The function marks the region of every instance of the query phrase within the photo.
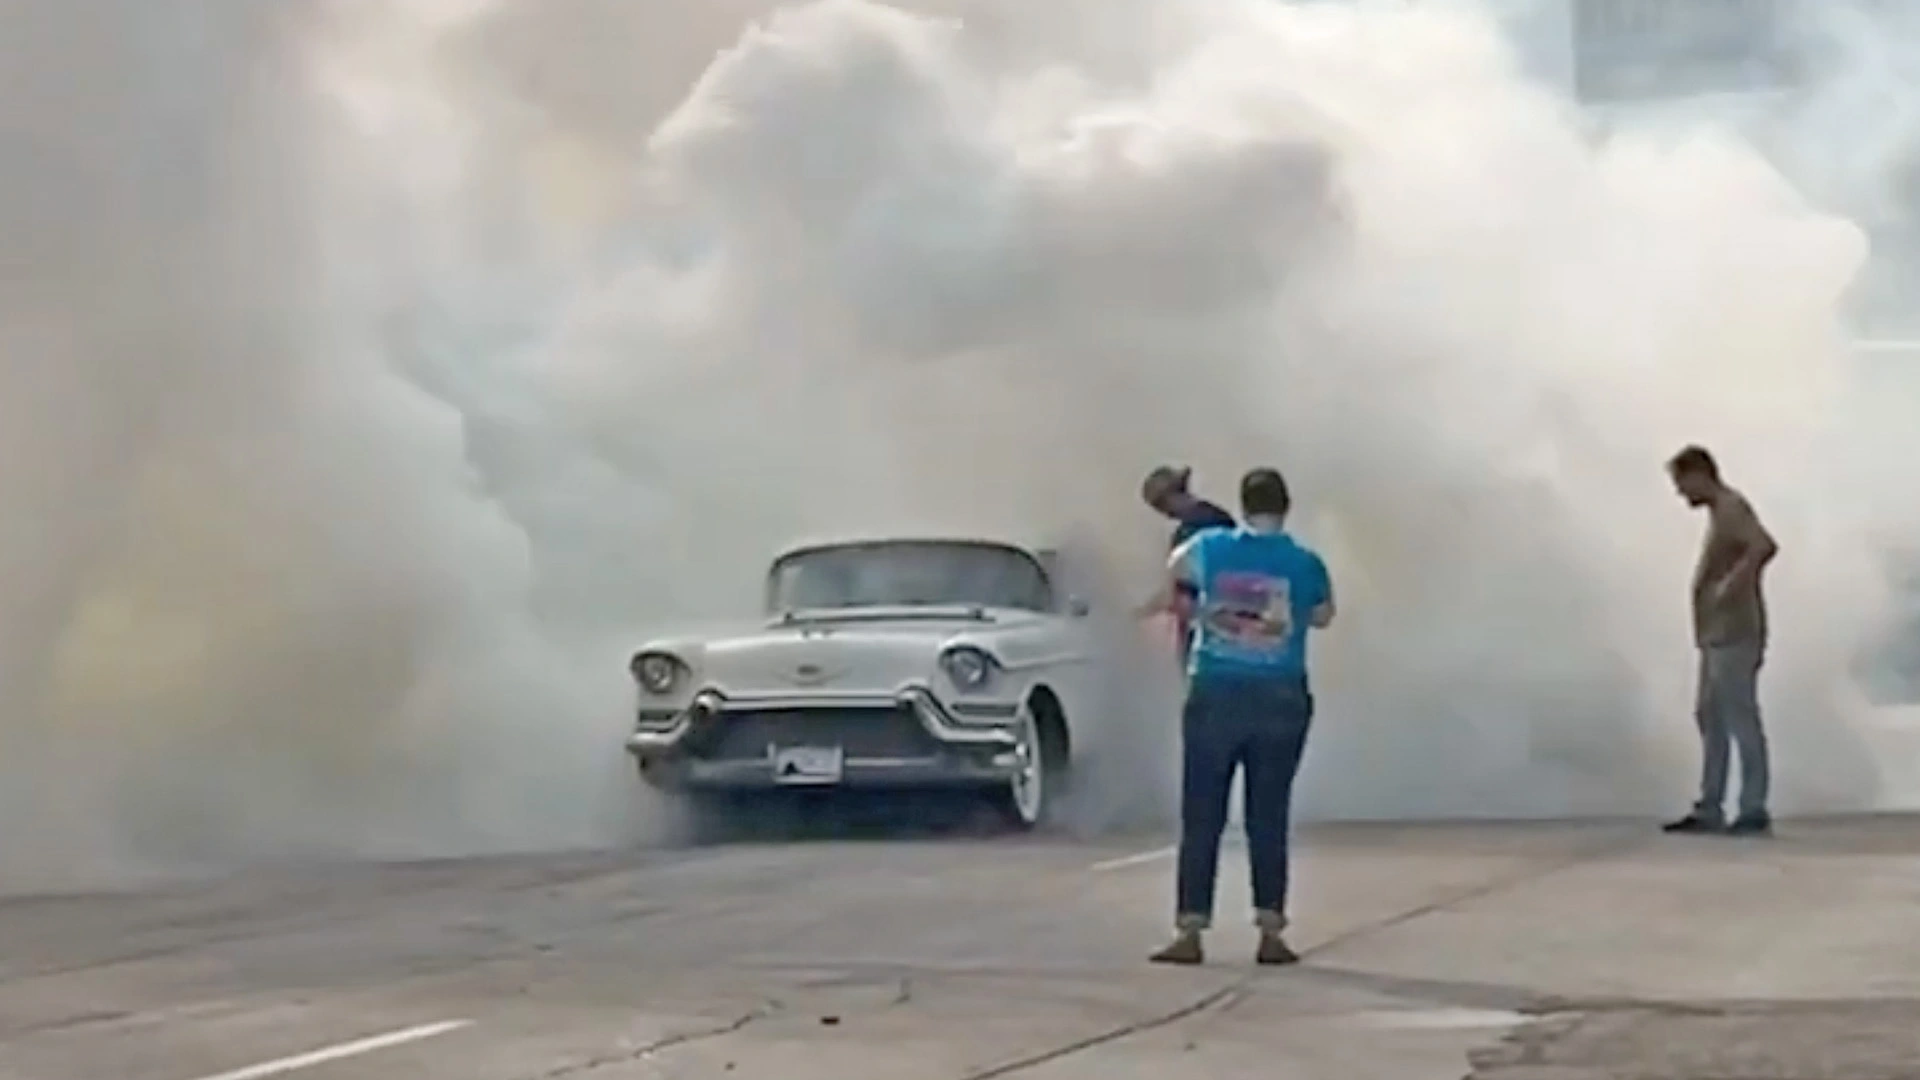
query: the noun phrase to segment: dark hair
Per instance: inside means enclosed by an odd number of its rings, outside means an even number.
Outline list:
[[[1719,480],[1719,472],[1717,463],[1709,451],[1698,445],[1688,445],[1675,454],[1668,462],[1668,469],[1675,477],[1688,474],[1701,475],[1711,480]]]
[[[1286,481],[1278,470],[1270,468],[1256,468],[1245,474],[1241,483],[1240,496],[1243,514],[1247,516],[1263,515],[1283,516],[1290,510],[1291,498]]]
[[[1144,500],[1151,504],[1155,503],[1169,495],[1187,492],[1190,475],[1190,468],[1162,465],[1153,469],[1142,482],[1141,494]]]

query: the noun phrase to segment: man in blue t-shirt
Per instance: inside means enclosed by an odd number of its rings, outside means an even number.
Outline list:
[[[1189,487],[1191,472],[1190,468],[1162,465],[1151,471],[1142,483],[1142,498],[1152,509],[1175,522],[1169,547],[1175,549],[1202,531],[1217,528],[1233,529],[1238,524],[1232,514],[1216,504],[1193,494]],[[1164,588],[1136,612],[1142,618],[1168,610],[1179,622],[1180,656],[1184,659],[1192,645],[1190,611],[1192,596],[1177,581],[1169,588]]]
[[[1255,469],[1240,485],[1245,527],[1201,531],[1172,553],[1169,578],[1194,594],[1194,638],[1188,661],[1189,686],[1182,724],[1183,768],[1175,940],[1152,958],[1161,963],[1194,964],[1203,962],[1202,935],[1211,923],[1220,842],[1227,819],[1233,776],[1242,772],[1245,818],[1256,921],[1260,929],[1259,964],[1286,964],[1298,959],[1284,940],[1292,786],[1303,754],[1314,705],[1308,683],[1307,642],[1309,630],[1329,626],[1334,616],[1333,589],[1323,560],[1284,531],[1291,496],[1283,477],[1273,469]]]

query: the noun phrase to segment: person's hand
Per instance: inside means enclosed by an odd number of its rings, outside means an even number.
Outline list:
[[[1706,600],[1710,606],[1718,606],[1726,602],[1731,596],[1738,576],[1737,572],[1730,572],[1710,584],[1706,591]]]

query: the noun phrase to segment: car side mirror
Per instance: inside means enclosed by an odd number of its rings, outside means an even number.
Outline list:
[[[1083,618],[1089,615],[1091,610],[1091,604],[1083,597],[1069,597],[1066,606],[1067,613],[1071,616],[1077,618]]]

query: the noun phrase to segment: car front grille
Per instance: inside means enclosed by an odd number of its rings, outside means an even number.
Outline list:
[[[700,756],[717,760],[756,760],[768,757],[768,747],[841,747],[848,758],[884,758],[911,759],[938,756],[942,746],[924,730],[909,705],[874,707],[727,711],[717,718]]]

